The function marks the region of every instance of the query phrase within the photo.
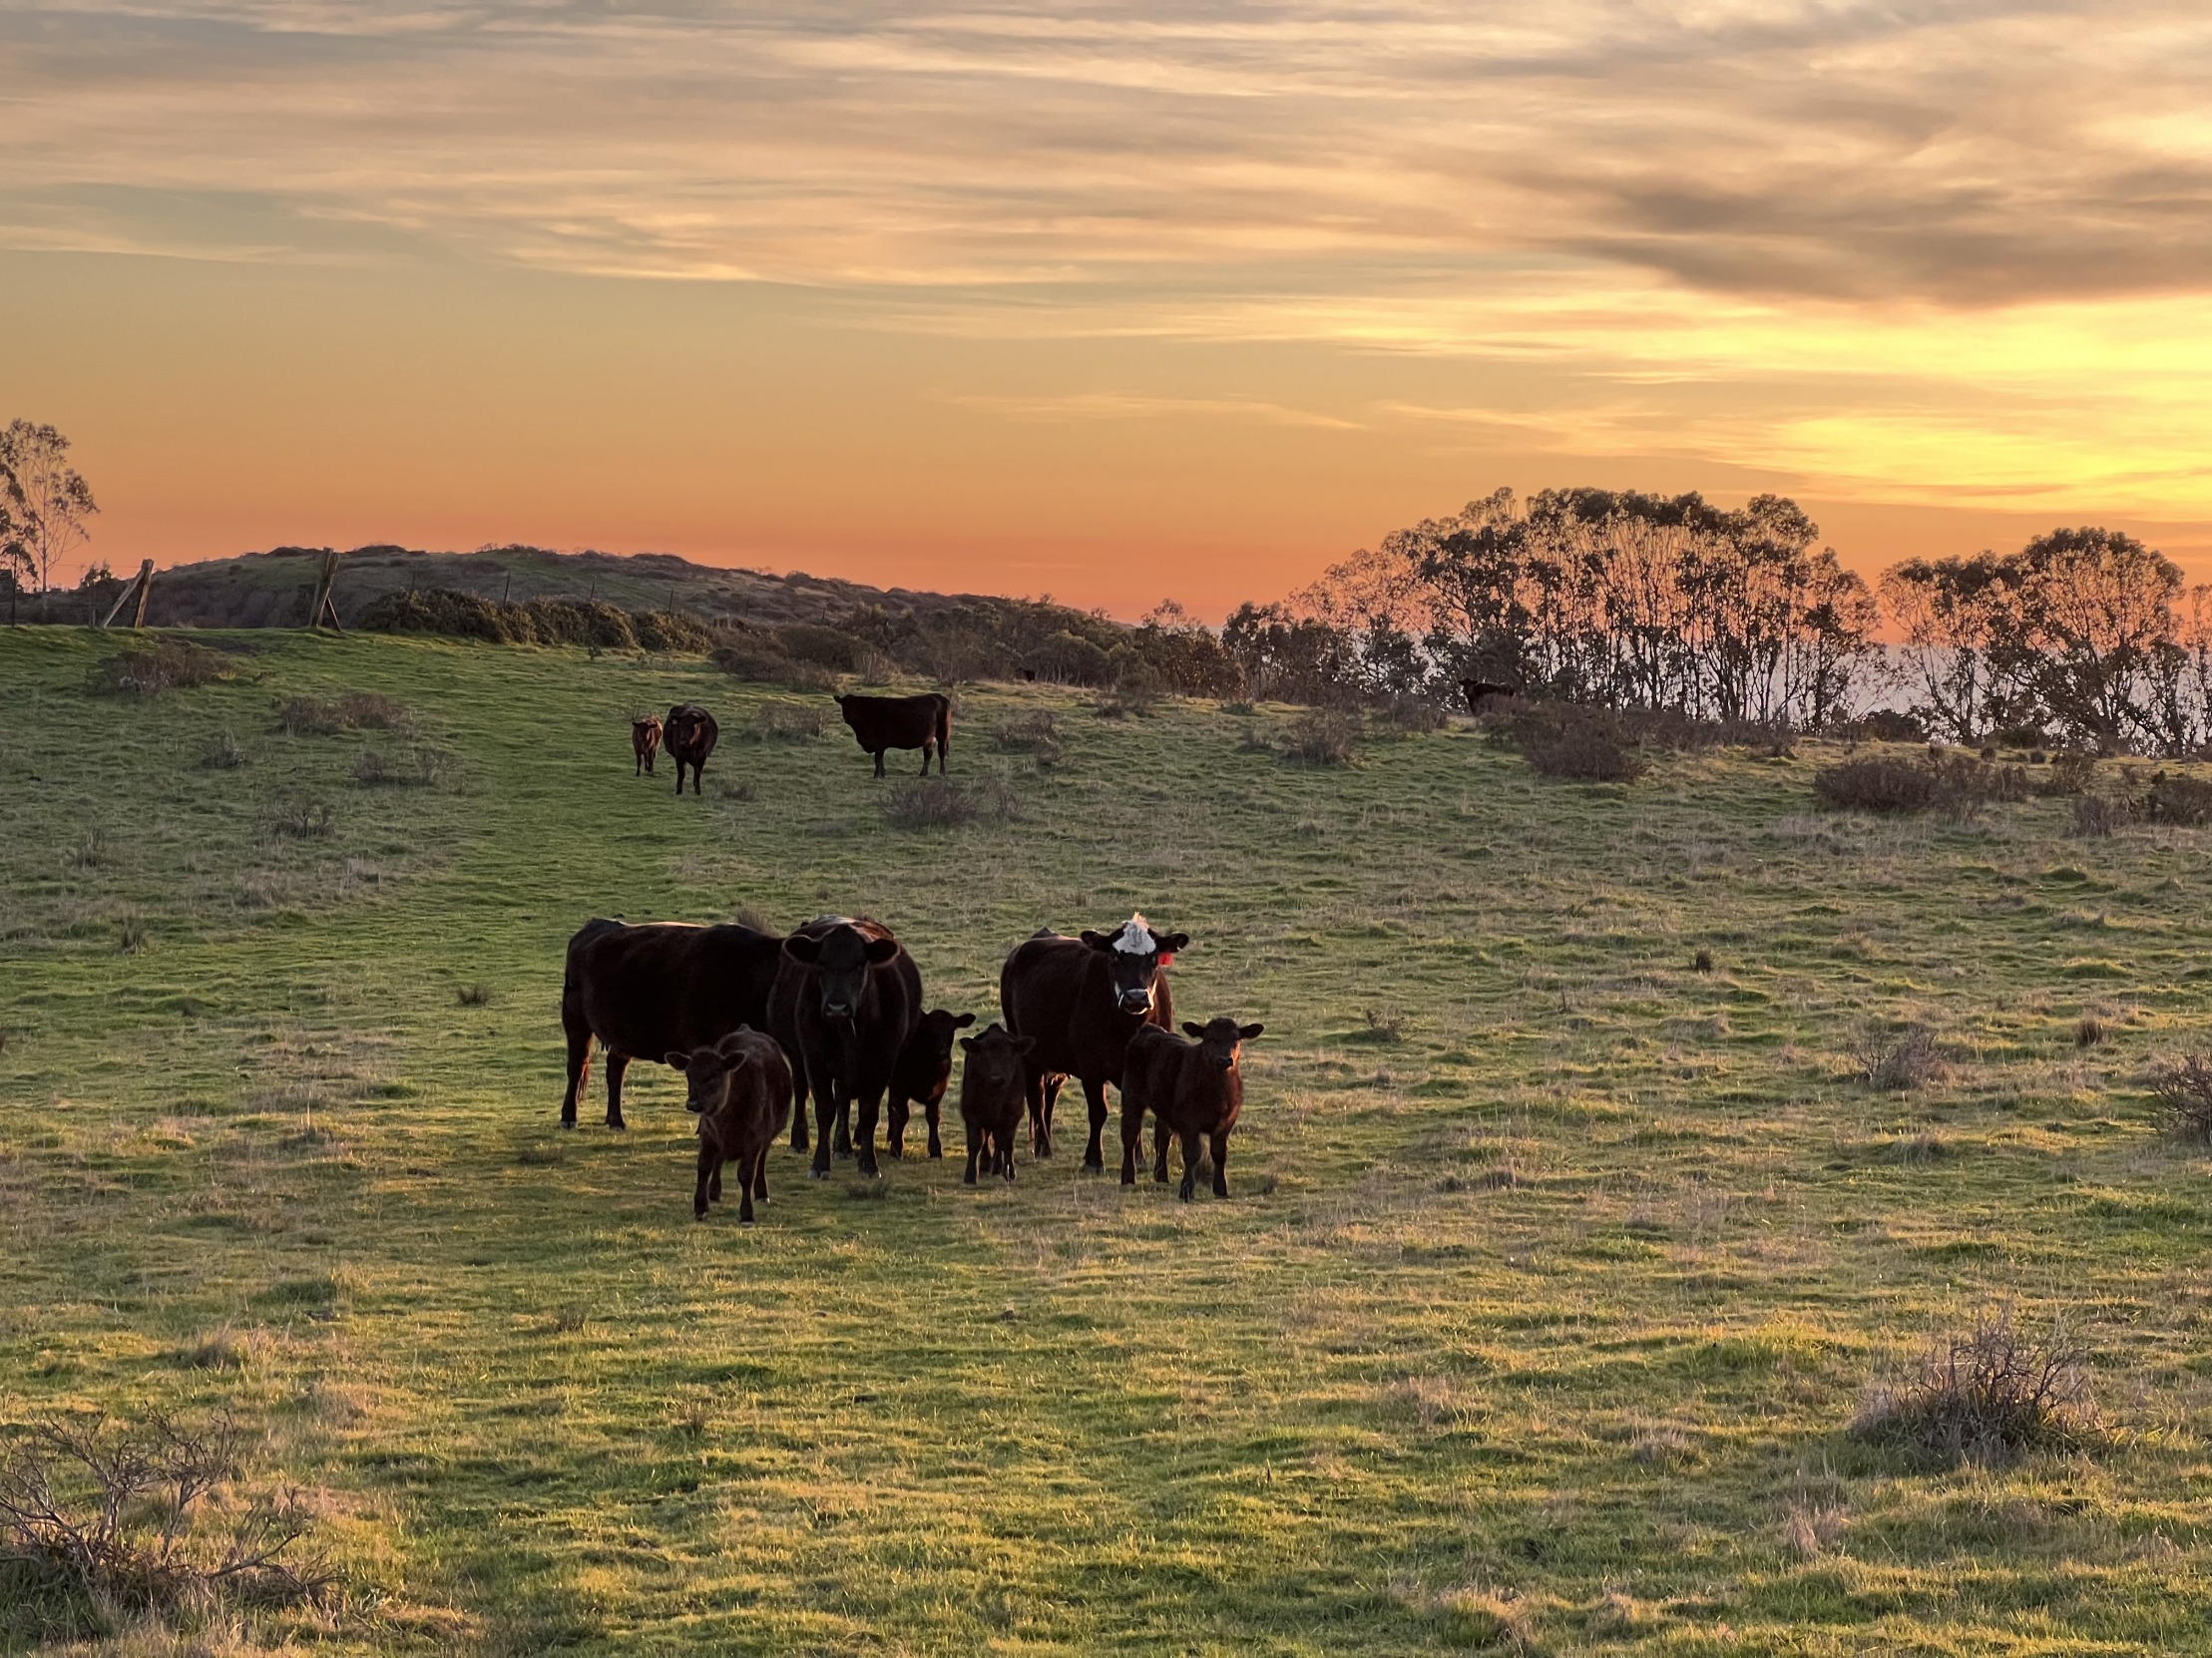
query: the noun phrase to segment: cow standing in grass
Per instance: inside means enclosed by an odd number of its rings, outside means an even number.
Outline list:
[[[1167,1181],[1170,1138],[1179,1139],[1184,1155],[1179,1198],[1192,1199],[1201,1137],[1207,1139],[1212,1165],[1212,1191],[1220,1198],[1228,1195],[1225,1173],[1227,1139],[1240,1113],[1244,1093],[1239,1062],[1241,1043],[1259,1037],[1264,1028],[1257,1023],[1240,1027],[1233,1019],[1215,1018],[1203,1026],[1186,1022],[1181,1030],[1194,1040],[1186,1043],[1167,1030],[1148,1026],[1130,1041],[1123,1065],[1121,1184],[1133,1184],[1144,1113],[1154,1115],[1155,1182]]]
[[[874,777],[885,777],[884,755],[888,749],[923,750],[922,776],[928,776],[933,751],[936,757],[940,776],[944,775],[949,748],[950,698],[937,692],[910,696],[892,697],[858,694],[835,696],[845,721],[853,731],[859,746],[874,757]]]
[[[903,1158],[904,1134],[915,1104],[925,1111],[928,1157],[941,1158],[941,1105],[950,1081],[955,1033],[974,1025],[974,1014],[955,1015],[946,1010],[932,1010],[921,1017],[900,1052],[893,1069],[889,1091],[887,1146],[890,1157]]]
[[[632,720],[634,754],[636,758],[635,775],[654,775],[656,757],[663,740],[663,722],[658,715],[648,714]]]
[[[664,745],[676,765],[676,793],[680,796],[683,791],[685,766],[690,767],[694,794],[702,794],[702,767],[718,743],[718,726],[712,715],[696,703],[685,703],[671,707],[663,728]]]
[[[810,1172],[814,1178],[828,1178],[834,1129],[851,1133],[861,1175],[879,1173],[873,1141],[877,1116],[897,1062],[922,1013],[922,989],[918,968],[887,927],[871,920],[824,916],[782,941],[783,958],[770,999],[770,1029],[794,1058],[798,1073],[794,1086],[800,1098],[813,1097],[816,1135]],[[793,1147],[804,1146],[803,1125],[794,1123]],[[857,1125],[848,1130],[855,1100],[859,1105]]]
[[[1035,1045],[1032,1038],[1013,1036],[995,1022],[977,1036],[960,1038],[966,1054],[963,1066],[961,1104],[967,1144],[963,1183],[976,1185],[979,1173],[1001,1175],[1008,1182],[1015,1180],[1015,1141],[1027,1099],[1026,1056]]]
[[[1156,934],[1139,913],[1111,933],[1085,932],[1077,939],[1042,931],[1016,948],[1001,970],[1002,1011],[1009,1031],[1034,1041],[1026,1061],[1033,1149],[1039,1157],[1051,1156],[1051,1117],[1060,1077],[1073,1076],[1082,1083],[1089,1107],[1090,1129],[1084,1163],[1086,1171],[1104,1172],[1102,1134],[1108,1115],[1106,1087],[1121,1085],[1123,1058],[1132,1036],[1149,1025],[1171,1028],[1173,1015],[1165,971],[1174,954],[1188,947],[1187,934]]]
[[[740,1222],[753,1223],[755,1199],[767,1201],[766,1153],[781,1131],[791,1108],[792,1077],[784,1051],[775,1039],[743,1026],[710,1046],[667,1052],[665,1062],[686,1076],[688,1109],[698,1114],[699,1147],[694,1196],[694,1219],[705,1220],[710,1202],[721,1200],[721,1170],[726,1163],[736,1163],[740,1182]]]
[[[622,1089],[630,1060],[709,1046],[742,1026],[766,1029],[769,997],[782,961],[782,941],[774,935],[736,924],[706,927],[671,923],[633,925],[603,918],[590,921],[571,938],[567,952],[561,1010],[568,1047],[568,1082],[562,1105],[562,1126],[576,1127],[579,1095],[589,1076],[592,1043],[596,1036],[604,1050],[608,1093],[607,1126],[623,1129]]]

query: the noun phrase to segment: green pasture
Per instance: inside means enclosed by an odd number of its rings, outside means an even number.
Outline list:
[[[284,1614],[220,1628],[193,1651],[547,1653],[2093,1653],[2212,1650],[2211,1173],[2204,1153],[2161,1133],[2147,1069],[2212,1039],[2212,832],[2158,827],[2081,841],[2063,799],[1993,807],[1969,823],[1824,814],[1809,785],[1828,749],[1670,759],[1631,787],[1548,783],[1472,726],[1369,744],[1355,768],[1306,768],[1272,750],[1293,712],[1174,701],[1115,720],[1074,692],[964,687],[952,742],[953,782],[1002,775],[1021,810],[949,832],[887,827],[869,764],[843,731],[751,741],[765,704],[827,700],[727,679],[702,663],[389,638],[240,634],[229,681],[138,700],[86,689],[115,636],[39,628],[0,639],[0,1434],[63,1415],[236,1412],[263,1474],[305,1486],[353,1586],[342,1617]],[[762,1224],[690,1220],[691,1128],[671,1071],[633,1068],[629,1133],[559,1130],[561,951],[586,917],[727,919],[747,905],[784,926],[828,910],[881,917],[914,951],[934,1004],[995,1017],[997,965],[1034,928],[1108,927],[1135,908],[1194,939],[1172,970],[1178,1014],[1261,1020],[1225,1202],[1081,1175],[1075,1139],[1008,1189],[961,1187],[959,1155],[816,1184],[779,1148]],[[2000,1306],[2090,1344],[2105,1441],[2003,1467],[1917,1468],[1846,1434],[1868,1386],[1944,1331]],[[627,714],[692,697],[722,721],[702,801],[632,776]],[[1950,1070],[1915,1092],[1870,1089],[1856,1054],[1916,1022],[1935,1030]],[[283,734],[280,698],[389,696],[413,729]],[[1057,713],[1063,753],[1045,770],[992,728],[1037,706]],[[422,782],[356,782],[364,749],[398,776]],[[0,1650],[39,1639],[0,1608]]]

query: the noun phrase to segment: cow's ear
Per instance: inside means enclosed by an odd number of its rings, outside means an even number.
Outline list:
[[[725,1056],[733,1056],[743,1051],[744,1043],[741,1038],[750,1034],[749,1027],[740,1026],[738,1030],[727,1035],[716,1043],[716,1051]]]
[[[878,966],[891,962],[899,954],[900,946],[894,938],[871,938],[865,947],[864,955],[869,965]]]
[[[1247,1026],[1240,1027],[1238,1034],[1242,1040],[1252,1040],[1261,1036],[1264,1030],[1264,1024],[1255,1023]]]
[[[979,1038],[971,1037],[962,1037],[958,1039],[963,1049],[971,1053],[975,1050]]]
[[[664,1055],[664,1061],[667,1065],[680,1071],[687,1071],[690,1063],[689,1054],[678,1051],[670,1051]]]
[[[1189,946],[1189,936],[1185,933],[1178,932],[1167,935],[1153,935],[1156,951],[1162,955],[1177,955]]]
[[[956,1029],[967,1029],[975,1024],[975,1016],[971,1013],[964,1013],[953,1019],[953,1024]]]
[[[1201,1039],[1205,1034],[1205,1027],[1191,1022],[1184,1022],[1181,1027],[1184,1034],[1194,1039]]]
[[[1036,1038],[1024,1036],[1011,1037],[1011,1044],[1017,1053],[1026,1055],[1032,1051],[1036,1044]]]
[[[1093,950],[1106,951],[1112,948],[1113,939],[1093,930],[1086,929],[1080,934],[1081,942]]]
[[[818,962],[820,947],[819,940],[807,935],[795,934],[785,938],[782,951],[794,960],[802,964],[811,966]]]

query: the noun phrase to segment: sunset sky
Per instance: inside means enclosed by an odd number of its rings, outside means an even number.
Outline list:
[[[930,587],[1041,594],[1133,614],[1170,595],[1205,615],[1294,588],[1352,549],[1496,488],[1569,484],[1797,495],[1853,566],[2017,543],[2053,523],[2120,523],[2212,576],[2212,7],[2139,0],[1503,0],[903,7],[851,3],[583,5],[554,0],[10,0],[0,30],[0,412],[60,424],[104,505],[90,553],[122,567],[287,544],[605,547]]]

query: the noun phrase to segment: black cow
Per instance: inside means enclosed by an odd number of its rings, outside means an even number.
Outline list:
[[[782,959],[782,940],[742,925],[699,926],[669,923],[634,925],[595,918],[573,935],[568,947],[561,1010],[568,1047],[568,1082],[562,1105],[563,1126],[576,1126],[578,1097],[589,1073],[592,1041],[596,1035],[606,1053],[609,1127],[625,1128],[621,1099],[624,1073],[634,1056],[657,1059],[671,1051],[708,1047],[743,1025],[766,1029],[768,1000]]]
[[[853,731],[859,746],[874,756],[876,778],[885,776],[884,754],[889,749],[922,749],[924,759],[921,775],[928,776],[933,750],[942,776],[949,750],[950,699],[941,693],[929,693],[910,696],[836,695],[845,721]]]
[[[676,794],[682,794],[685,766],[690,767],[694,794],[702,793],[702,767],[718,743],[718,726],[712,715],[694,702],[672,706],[663,726],[664,747],[676,764]]]
[[[941,1158],[941,1105],[950,1081],[955,1032],[974,1025],[974,1014],[955,1015],[946,1010],[932,1010],[921,1017],[894,1064],[889,1092],[887,1147],[890,1157],[903,1158],[904,1135],[914,1104],[922,1105],[926,1118],[928,1157]]]
[[[783,958],[770,999],[769,1028],[793,1057],[798,1099],[813,1095],[816,1133],[810,1173],[817,1179],[829,1176],[833,1127],[846,1128],[855,1099],[860,1103],[855,1143],[860,1173],[871,1177],[879,1171],[873,1141],[877,1115],[899,1057],[921,1017],[922,993],[919,970],[888,928],[871,920],[826,916],[808,924],[781,942]],[[794,1125],[793,1146],[802,1146],[801,1129]]]
[[[1460,680],[1460,687],[1471,711],[1480,714],[1495,708],[1499,702],[1517,697],[1521,692],[1521,687],[1516,684],[1484,681],[1470,678]]]
[[[1102,1131],[1108,1116],[1105,1088],[1121,1084],[1124,1052],[1131,1037],[1148,1024],[1171,1028],[1173,1016],[1165,969],[1172,956],[1188,946],[1187,934],[1157,934],[1140,915],[1135,915],[1109,935],[1087,931],[1074,940],[1044,930],[1015,949],[1001,971],[1001,1003],[1008,1030],[1035,1040],[1026,1064],[1034,1152],[1040,1157],[1051,1156],[1051,1118],[1058,1076],[1074,1076],[1082,1083],[1089,1107],[1090,1129],[1083,1167],[1103,1173]]]
[[[960,1038],[966,1053],[962,1079],[961,1108],[966,1131],[967,1157],[963,1182],[976,1185],[980,1168],[984,1175],[1001,1174],[1008,1183],[1015,1179],[1015,1135],[1024,1111],[1026,1088],[1025,1056],[1035,1044],[1030,1037],[1012,1036],[995,1022],[977,1036]]]
[[[1183,1152],[1183,1176],[1178,1195],[1187,1202],[1193,1195],[1201,1135],[1208,1140],[1212,1164],[1212,1191],[1221,1198],[1228,1195],[1225,1173],[1227,1139],[1240,1114],[1244,1093],[1239,1061],[1241,1043],[1260,1036],[1263,1025],[1239,1026],[1233,1019],[1217,1018],[1202,1026],[1185,1022],[1181,1030],[1194,1040],[1186,1044],[1167,1030],[1147,1027],[1129,1042],[1124,1061],[1121,1184],[1133,1184],[1143,1114],[1153,1112],[1156,1155],[1154,1179],[1163,1184],[1168,1177],[1169,1139],[1179,1139]]]

